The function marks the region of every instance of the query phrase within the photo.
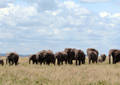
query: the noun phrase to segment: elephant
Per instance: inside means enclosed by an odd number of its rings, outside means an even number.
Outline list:
[[[84,64],[85,64],[85,55],[83,51],[81,50],[74,49],[75,53],[75,55],[76,65],[80,65],[81,63]]]
[[[29,65],[31,62],[31,60],[34,65],[35,63],[38,64],[38,62],[36,54],[32,54],[31,56],[30,54],[29,61]]]
[[[108,57],[109,55],[109,64],[111,64],[111,56],[112,56],[113,62],[112,63],[115,64],[120,61],[120,50],[118,49],[110,49],[109,52]]]
[[[55,55],[55,56],[57,60],[57,64],[59,65],[63,64],[64,61],[66,65],[67,63],[67,52],[66,54],[63,50],[63,52],[57,52]]]
[[[0,60],[0,64],[3,66],[4,65],[4,61],[2,60]]]
[[[50,65],[51,63],[55,65],[56,59],[54,53],[50,50],[46,50],[48,51],[44,52],[44,60],[45,64]]]
[[[19,55],[16,53],[12,52],[10,53],[5,57],[7,57],[6,60],[6,65],[7,63],[8,61],[9,63],[9,65],[14,65],[12,64],[18,65]]]
[[[88,48],[87,50],[87,54],[89,62],[89,64],[90,64],[92,60],[92,63],[96,62],[97,64],[99,52],[95,49],[93,48]]]
[[[64,52],[67,53],[67,60],[68,64],[73,64],[73,60],[75,59],[75,50],[71,48],[66,48],[65,47]]]
[[[100,57],[99,62],[101,62],[101,63],[105,61],[106,59],[106,55],[104,54],[102,54],[100,55],[101,59]]]
[[[40,64],[41,66],[41,64],[45,64],[46,60],[45,62],[46,58],[45,60],[45,55],[47,51],[45,50],[43,50],[37,53],[37,59]]]
[[[41,66],[41,64],[45,64],[50,65],[51,63],[55,65],[56,59],[54,53],[50,50],[43,50],[37,53],[37,59],[40,64]]]

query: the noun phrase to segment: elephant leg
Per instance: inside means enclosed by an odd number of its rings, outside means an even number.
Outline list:
[[[49,64],[47,63],[49,62],[45,61],[45,65]]]
[[[16,66],[18,64],[16,60],[15,63]]]
[[[92,58],[92,63],[94,63],[95,62]]]
[[[38,64],[37,60],[36,63],[37,64]]]
[[[95,61],[97,60],[93,60],[93,63],[97,62]]]
[[[9,65],[12,65],[11,61],[10,60]]]
[[[40,65],[42,65],[42,61],[40,61]]]
[[[47,65],[50,65],[50,61],[48,60],[46,61]]]
[[[44,61],[43,59],[40,63],[41,65],[46,63]]]
[[[81,60],[79,60],[79,65],[81,65]]]
[[[63,65],[63,61],[61,61],[61,65]]]
[[[71,64],[73,64],[72,58],[71,60]]]
[[[115,58],[113,56],[113,64],[115,64]]]
[[[11,63],[11,62],[12,61],[8,60],[10,66]]]
[[[81,59],[82,64],[84,64],[83,59]]]
[[[46,62],[47,61],[43,60],[43,64],[46,64]]]
[[[78,62],[77,63],[77,58],[76,61],[76,66]]]
[[[71,64],[71,60],[69,60],[69,64]]]
[[[85,64],[85,62],[83,58],[82,60],[82,64]]]
[[[115,65],[117,61],[115,60],[117,59],[114,59],[114,63]]]
[[[70,64],[70,58],[68,61],[68,64]]]
[[[46,66],[47,62],[44,60],[45,61],[43,62]]]
[[[96,62],[97,64],[97,59]]]
[[[70,64],[73,64],[72,59],[70,59]]]
[[[113,63],[114,64],[116,64],[114,60]]]
[[[48,65],[50,65],[50,62],[48,62]]]
[[[9,65],[11,65],[11,60],[8,60]]]
[[[33,65],[35,63],[33,60]]]
[[[46,61],[46,65],[48,65],[48,61]]]
[[[2,62],[2,67],[4,64],[4,62]]]
[[[65,60],[65,64],[67,64],[67,60]]]
[[[60,60],[59,61],[58,59],[57,64],[60,65]]]
[[[13,65],[14,64],[13,60],[9,60],[9,65]]]
[[[69,64],[71,64],[71,60],[69,58]]]
[[[54,67],[55,65],[55,61],[53,61]]]
[[[31,59],[29,59],[29,64],[31,64]]]
[[[72,64],[71,60],[70,59],[70,64]]]
[[[17,65],[17,62],[14,64]]]
[[[14,63],[14,61],[12,61],[12,66]]]

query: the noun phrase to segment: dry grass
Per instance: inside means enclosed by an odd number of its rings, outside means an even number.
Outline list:
[[[105,63],[99,64],[101,63],[95,64],[90,64],[92,65],[87,64],[79,66],[71,65],[56,66],[52,65],[49,66],[45,65],[39,66],[41,65],[29,65],[28,63],[28,59],[26,58],[20,58],[20,64],[17,66],[10,66],[8,65],[0,66],[0,85],[120,85],[120,63],[119,63],[115,65],[110,65],[106,62],[108,62],[107,60]]]

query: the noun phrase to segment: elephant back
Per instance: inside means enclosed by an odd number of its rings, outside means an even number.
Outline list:
[[[8,53],[6,57],[9,59],[18,58],[19,58],[19,55],[17,53],[13,52],[9,53]]]
[[[63,51],[61,52],[57,52],[55,55],[56,58],[58,59],[58,58],[62,59],[66,59],[67,57],[67,53]]]
[[[110,49],[108,54],[109,58],[115,51],[118,51],[118,49]]]
[[[88,48],[87,51],[87,55],[91,54],[92,53],[90,52],[97,54],[98,57],[99,53],[98,50],[97,50],[93,48]],[[95,53],[95,52],[96,52],[97,53]]]
[[[37,58],[40,59],[45,57],[46,50],[43,50],[37,53]]]
[[[77,55],[80,56],[85,57],[85,53],[81,50],[78,50]]]
[[[113,52],[112,55],[117,56],[119,56],[120,54],[120,50],[117,50]]]

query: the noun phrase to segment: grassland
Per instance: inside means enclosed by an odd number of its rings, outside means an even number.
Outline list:
[[[41,65],[29,65],[28,62],[28,58],[20,58],[19,65],[17,66],[10,66],[8,65],[0,66],[0,85],[120,85],[120,63],[119,63],[115,65],[109,65],[107,60],[105,63],[91,64],[89,65],[88,63],[84,65],[79,66],[71,65],[67,65],[57,66],[51,65],[49,66],[45,65],[39,66]]]

